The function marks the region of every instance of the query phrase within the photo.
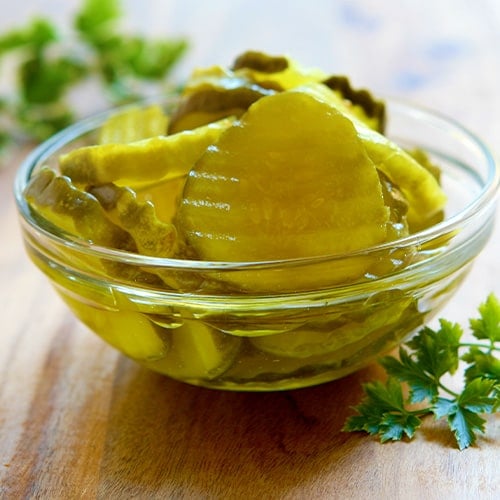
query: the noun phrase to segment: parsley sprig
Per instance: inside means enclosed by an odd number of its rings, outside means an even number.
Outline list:
[[[77,86],[91,79],[98,82],[105,100],[112,105],[119,104],[143,97],[145,93],[159,93],[155,85],[165,85],[166,78],[188,48],[186,39],[152,39],[126,33],[120,26],[122,12],[119,0],[83,0],[80,10],[74,16],[71,33],[64,33],[49,19],[39,17],[31,19],[25,26],[11,30],[0,35],[0,68],[12,66],[15,74],[15,93],[10,88],[4,95],[0,95],[0,150],[14,140],[22,137],[38,141],[43,140],[73,122],[77,118],[74,104],[69,97]]]
[[[470,320],[469,325],[474,338],[473,342],[462,342],[464,331],[460,325],[441,319],[437,331],[425,326],[417,335],[399,349],[399,357],[387,356],[379,360],[388,375],[387,382],[375,381],[364,384],[365,397],[354,409],[358,413],[348,418],[344,426],[344,431],[362,431],[379,436],[381,442],[413,437],[426,415],[433,415],[437,419],[446,419],[460,450],[475,444],[477,432],[484,433],[486,421],[483,415],[495,413],[500,406],[500,360],[498,356],[500,349],[500,302],[493,293],[478,307],[479,317]],[[454,375],[464,363],[462,392],[453,391],[446,382],[450,375]]]

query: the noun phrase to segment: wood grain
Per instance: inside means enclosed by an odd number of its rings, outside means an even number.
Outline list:
[[[1,500],[36,499],[372,499],[467,499],[492,500],[500,498],[500,416],[489,417],[486,433],[473,448],[459,453],[446,426],[428,419],[414,441],[382,444],[367,436],[341,432],[344,420],[360,397],[360,383],[382,375],[375,365],[345,379],[309,389],[266,394],[220,392],[184,385],[148,371],[115,352],[73,318],[39,271],[29,262],[22,245],[12,192],[13,173],[28,149],[18,149],[0,173],[0,496]],[[266,16],[256,9],[245,11],[246,29],[226,31],[240,25],[244,2],[220,1],[217,9],[205,2],[193,10],[193,2],[150,1],[145,8],[142,2],[127,2],[134,20],[146,28],[170,26],[192,38],[193,50],[183,66],[230,61],[237,51],[256,45],[275,53],[286,51],[311,64],[338,68],[353,76],[355,81],[440,109],[470,126],[493,147],[500,136],[500,5],[494,0],[479,3],[453,0],[379,3],[376,12],[369,0],[346,3],[320,0],[309,11],[297,2],[289,2],[288,16],[281,16],[283,2],[266,1]],[[458,294],[442,314],[463,323],[490,290],[500,295],[500,231],[499,227]],[[80,2],[45,0],[47,12],[61,19]],[[22,14],[12,2],[3,8],[0,29]],[[376,65],[367,64],[366,51],[376,60]],[[407,27],[394,19],[412,19]],[[258,39],[253,33],[261,26]]]

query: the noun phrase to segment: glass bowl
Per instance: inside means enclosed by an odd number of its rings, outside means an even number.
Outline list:
[[[430,228],[402,239],[350,254],[266,262],[212,262],[151,257],[97,246],[67,234],[32,211],[22,194],[32,174],[43,165],[56,166],[60,154],[81,145],[95,142],[96,131],[109,115],[105,113],[75,124],[39,146],[21,165],[15,181],[15,192],[25,246],[31,259],[50,280],[59,294],[79,319],[115,348],[146,367],[178,380],[215,389],[250,391],[284,390],[314,385],[339,378],[359,369],[399,344],[437,313],[456,291],[492,232],[499,173],[491,154],[481,141],[459,124],[429,111],[392,100],[387,100],[387,135],[405,148],[422,148],[442,167],[442,184],[448,198],[444,220]],[[343,271],[368,264],[369,270],[358,279],[343,283],[336,279]],[[252,283],[250,289],[239,286],[241,282]]]

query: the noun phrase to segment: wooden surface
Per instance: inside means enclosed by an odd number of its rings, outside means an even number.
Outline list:
[[[351,405],[359,401],[360,383],[380,375],[374,366],[346,379],[310,389],[272,394],[248,394],[217,392],[183,385],[145,370],[115,352],[74,319],[39,272],[24,255],[11,190],[15,169],[27,150],[19,148],[0,172],[0,499],[88,499],[99,498],[250,499],[363,498],[488,499],[500,498],[500,417],[488,418],[487,434],[473,448],[459,453],[445,427],[428,419],[415,441],[382,445],[367,436],[340,432]],[[188,34],[194,47],[178,73],[193,65],[226,62],[240,50],[251,46],[277,53],[285,50],[305,62],[352,74],[357,82],[443,110],[471,127],[495,149],[500,139],[500,7],[496,0],[473,2],[449,0],[387,2],[374,12],[369,1],[341,2],[318,1],[314,11],[307,2],[266,1],[267,10],[258,14],[241,1],[183,2],[125,2],[130,13],[129,25],[158,32],[163,25],[168,31]],[[473,271],[443,315],[464,323],[490,290],[500,295],[500,228],[477,261]],[[30,12],[50,13],[63,22],[78,2],[48,0],[44,2],[26,1],[26,11],[4,4],[0,29],[22,21]],[[247,22],[236,30],[236,22],[244,17]],[[89,93],[88,108],[94,103]]]

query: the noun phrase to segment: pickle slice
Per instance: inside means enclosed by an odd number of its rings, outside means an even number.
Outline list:
[[[368,126],[356,116],[351,107],[340,99],[338,94],[332,91],[324,85],[311,83],[300,87],[298,91],[310,94],[334,107],[351,119],[368,155],[378,169],[384,173],[398,188],[404,195],[409,205],[407,216],[410,232],[414,232],[419,229],[431,225],[446,203],[446,196],[440,186],[438,176],[426,166],[420,164],[415,158],[386,137]]]
[[[124,309],[108,310],[99,305],[92,305],[73,297],[59,289],[59,293],[63,299],[70,307],[78,318],[87,326],[95,332],[105,341],[129,357],[139,361],[152,361],[163,358],[168,351],[168,345],[159,337],[157,327],[143,314]]]
[[[156,136],[165,135],[168,127],[168,118],[159,105],[153,105],[144,107],[133,106],[122,112],[110,116],[102,126],[99,133],[99,138],[98,142],[101,144],[114,143],[128,143]]]
[[[359,119],[371,128],[383,134],[385,128],[386,118],[385,105],[383,101],[375,99],[369,91],[365,89],[361,89],[357,90],[352,87],[348,78],[344,76],[333,75],[322,82],[327,87],[340,94],[345,103],[348,102],[352,113]]]
[[[401,148],[380,134],[375,137],[374,132],[366,130],[358,130],[368,154],[380,171],[384,172],[401,191],[408,201],[408,207],[407,218],[410,232],[415,232],[432,224],[441,213],[446,202],[446,197],[435,176]]]
[[[137,252],[137,245],[130,234],[110,220],[99,202],[94,196],[74,186],[67,177],[59,176],[50,167],[42,167],[31,179],[26,188],[24,194],[27,201],[36,216],[42,218],[62,231],[87,241],[91,245],[95,245],[133,252]],[[65,247],[57,251],[65,254],[64,259],[77,268],[87,269],[93,273],[103,272],[108,275],[136,283],[153,284],[162,284],[159,277],[123,262],[103,259]]]
[[[265,96],[291,88],[312,81],[317,82],[325,78],[325,74],[317,69],[308,69],[304,68],[285,56],[273,56],[254,51],[247,51],[237,57],[231,69],[215,66],[197,69],[191,75],[184,88],[178,107],[172,116],[169,128],[170,132],[176,132],[193,128],[223,117],[233,115],[237,117],[241,116],[253,102]]]
[[[147,202],[138,202],[136,195],[133,190],[125,187],[120,187],[111,183],[90,188],[89,193],[96,197],[107,214],[116,225],[122,228],[130,234],[136,243],[138,252],[147,255],[163,257],[170,257],[174,254],[177,232],[175,226],[161,221],[156,217],[154,204]]]
[[[172,116],[170,121],[169,132],[174,133],[199,127],[228,116],[232,116],[239,117],[246,111],[251,104],[271,92],[255,85],[253,86],[246,85],[227,88],[221,87],[204,87],[196,91],[190,92],[180,100],[179,104]]]
[[[365,310],[356,317],[350,317],[349,314],[340,317],[331,322],[320,323],[312,327],[307,325],[294,331],[262,337],[251,338],[252,345],[267,353],[279,356],[298,358],[305,358],[327,354],[334,354],[337,359],[345,358],[357,352],[360,348],[373,342],[383,332],[391,330],[391,325],[396,324],[405,311],[412,303],[412,299],[404,296],[396,291],[388,294],[387,304],[381,303],[375,306],[365,305]]]
[[[408,203],[406,199],[399,189],[391,181],[382,171],[377,171],[380,179],[385,204],[390,208],[390,219],[388,223],[388,240],[395,240],[406,236],[409,234],[409,230],[406,216],[408,211]]]
[[[199,128],[166,136],[157,136],[126,144],[105,144],[82,147],[60,156],[60,169],[63,175],[68,176],[74,183],[86,185],[96,185],[114,182],[121,185],[141,185],[168,178],[173,178],[185,175],[208,146],[214,143],[221,133],[235,120],[231,118],[227,118]]]
[[[143,186],[134,186],[133,188],[139,202],[150,202],[154,205],[156,214],[161,221],[172,223],[180,200],[181,198],[186,176],[182,176]]]
[[[291,58],[280,56],[272,56],[262,53],[249,51],[237,57],[233,65],[233,70],[235,75],[240,78],[244,78],[257,84],[267,88],[273,88],[283,90],[288,90],[307,83],[323,81],[327,75],[321,70],[317,68],[307,68],[302,66]]]
[[[253,104],[239,122],[222,134],[217,144],[205,152],[188,176],[176,224],[201,258],[206,260],[253,261],[307,257],[347,252],[368,247],[385,240],[390,211],[385,204],[378,174],[349,120],[334,108],[310,95],[295,90],[265,97]]]
[[[164,359],[156,363],[152,368],[182,380],[213,379],[219,376],[227,370],[234,361],[241,344],[241,339],[221,333],[198,320],[186,320],[182,326],[168,331],[170,350]]]
[[[233,71],[244,68],[265,73],[277,73],[286,70],[289,66],[289,60],[284,56],[273,56],[257,51],[247,51],[237,56],[232,66]]]
[[[26,188],[24,194],[26,199],[35,212],[62,230],[98,245],[130,251],[137,251],[136,245],[129,233],[111,222],[106,215],[102,207],[96,198],[90,194],[75,187],[67,177],[59,176],[51,168],[43,167],[32,178]]]

